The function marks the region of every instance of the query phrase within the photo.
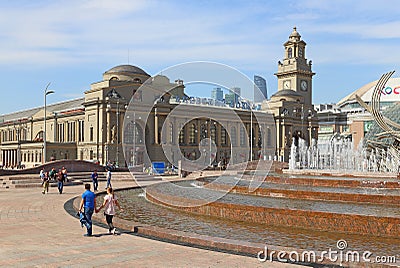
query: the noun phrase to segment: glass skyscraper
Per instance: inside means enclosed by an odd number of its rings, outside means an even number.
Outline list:
[[[262,101],[267,99],[268,98],[267,93],[267,88],[266,81],[263,77],[256,75],[254,75],[254,85],[255,83],[254,92],[254,102],[262,102]],[[258,90],[257,88],[258,86]]]
[[[213,98],[215,100],[219,101],[223,101],[224,97],[223,94],[223,90],[221,88],[217,87],[218,88],[214,88],[211,93],[211,98]]]

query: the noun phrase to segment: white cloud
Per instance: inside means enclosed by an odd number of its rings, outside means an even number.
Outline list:
[[[374,61],[391,63],[398,60],[395,54],[387,56],[386,52],[393,48],[393,44],[386,42],[375,44],[371,40],[400,38],[400,21],[392,20],[373,21],[366,23],[354,14],[355,19],[340,21],[334,18],[349,16],[357,7],[363,14],[373,12],[372,7],[382,11],[391,9],[369,2],[362,6],[361,2],[341,1],[336,2],[311,0],[295,2],[287,1],[280,6],[276,6],[271,3],[240,4],[236,7],[227,7],[223,11],[182,5],[181,9],[176,9],[179,4],[175,3],[139,0],[133,1],[123,0],[111,1],[86,0],[88,1],[56,1],[40,7],[31,7],[21,12],[20,8],[4,8],[0,17],[0,29],[2,40],[0,48],[3,52],[0,56],[1,62],[9,64],[16,63],[28,63],[38,65],[54,65],[74,64],[105,61],[125,61],[129,50],[133,59],[138,62],[164,63],[203,59],[263,68],[268,60],[275,62],[283,57],[282,45],[287,39],[293,26],[297,25],[299,30],[306,42],[313,40],[308,57],[319,62],[364,62],[371,57],[365,57],[364,53],[374,54]],[[343,54],[347,57],[336,57]]]

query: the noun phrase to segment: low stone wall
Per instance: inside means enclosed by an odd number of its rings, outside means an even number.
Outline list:
[[[249,187],[235,185],[232,189],[232,185],[220,184],[215,181],[212,183],[205,184],[205,188],[213,189],[214,190],[235,193],[251,195],[274,197],[287,198],[299,199],[318,200],[349,202],[365,203],[382,204],[391,205],[396,204],[400,204],[400,196],[390,195],[380,195],[362,194],[326,192],[305,191],[299,190],[271,189],[264,188],[260,187],[254,190],[255,191],[250,191]]]
[[[168,195],[158,192],[156,187],[148,186],[146,192],[146,196],[148,200],[154,203],[177,209],[181,211],[203,215],[212,216],[241,221],[276,226],[284,226],[317,230],[323,231],[349,233],[387,237],[400,237],[400,218],[370,216],[366,215],[343,214],[324,212],[273,208],[236,204],[231,204],[216,202],[198,206],[201,200],[192,199]]]
[[[31,174],[39,174],[40,170],[44,167],[47,171],[52,169],[53,167],[57,170],[62,168],[62,166],[66,168],[68,172],[79,172],[92,171],[95,169],[102,171],[106,168],[105,167],[95,163],[89,161],[79,160],[59,160],[53,161],[33,168],[21,169],[4,169],[0,170],[0,176],[7,175]]]
[[[377,179],[360,180],[362,179],[354,179],[349,180],[345,179],[341,180],[342,179],[332,179],[326,180],[328,179],[312,178],[291,178],[285,177],[267,176],[264,180],[265,182],[285,184],[293,184],[300,185],[317,186],[340,187],[362,187],[385,188],[400,188],[400,181],[390,181],[383,179],[375,178]],[[243,179],[247,179],[244,176]]]

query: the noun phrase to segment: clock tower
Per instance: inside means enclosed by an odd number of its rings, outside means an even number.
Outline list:
[[[318,121],[317,114],[312,105],[312,78],[314,74],[311,69],[311,61],[307,62],[306,55],[306,44],[302,39],[295,26],[287,41],[284,43],[285,53],[283,60],[278,62],[278,72],[274,74],[278,77],[278,90],[271,97],[263,108],[273,113],[276,127],[276,156],[278,160],[288,162],[290,157],[296,164],[300,165],[304,159],[300,159],[301,152],[300,145],[305,144],[315,146],[315,142],[318,138]],[[297,150],[296,154],[292,153],[292,148]]]
[[[274,74],[278,77],[278,91],[283,90],[291,90],[295,91],[304,97],[304,104],[312,106],[312,78],[314,74],[311,69],[312,64],[311,59],[308,63],[305,55],[306,43],[301,39],[301,35],[297,31],[296,27],[294,27],[292,32],[289,37],[289,40],[284,43],[285,53],[283,61],[278,61],[278,72]]]

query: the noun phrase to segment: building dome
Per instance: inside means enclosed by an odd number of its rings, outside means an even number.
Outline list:
[[[289,90],[279,90],[278,92],[274,93],[271,97],[271,98],[276,97],[284,97],[282,96],[289,97],[302,97],[302,95],[301,94],[296,92],[297,91]]]
[[[109,80],[130,81],[137,81],[140,83],[144,82],[150,75],[148,74],[142,69],[136,66],[130,65],[119,65],[110,69],[103,74],[103,80]]]
[[[292,32],[289,37],[289,40],[293,42],[299,42],[301,39],[301,35],[297,32],[297,28],[295,27],[294,27]]]
[[[149,76],[144,70],[136,66],[130,65],[118,65],[120,66],[116,66],[105,72],[106,73],[110,74],[111,73],[125,73],[138,74],[145,75]]]
[[[271,102],[277,102],[286,101],[291,102],[304,103],[304,97],[299,93],[293,90],[279,90],[279,91],[273,94],[270,99]]]
[[[356,100],[356,95],[358,95],[364,102],[369,103],[371,102],[374,89],[378,82],[378,80],[369,83],[361,87],[350,94],[338,102],[338,106],[341,108],[345,108],[357,106],[358,108],[358,103]],[[400,78],[390,78],[386,84],[384,88],[380,97],[381,105],[390,105],[397,102],[400,102]]]

